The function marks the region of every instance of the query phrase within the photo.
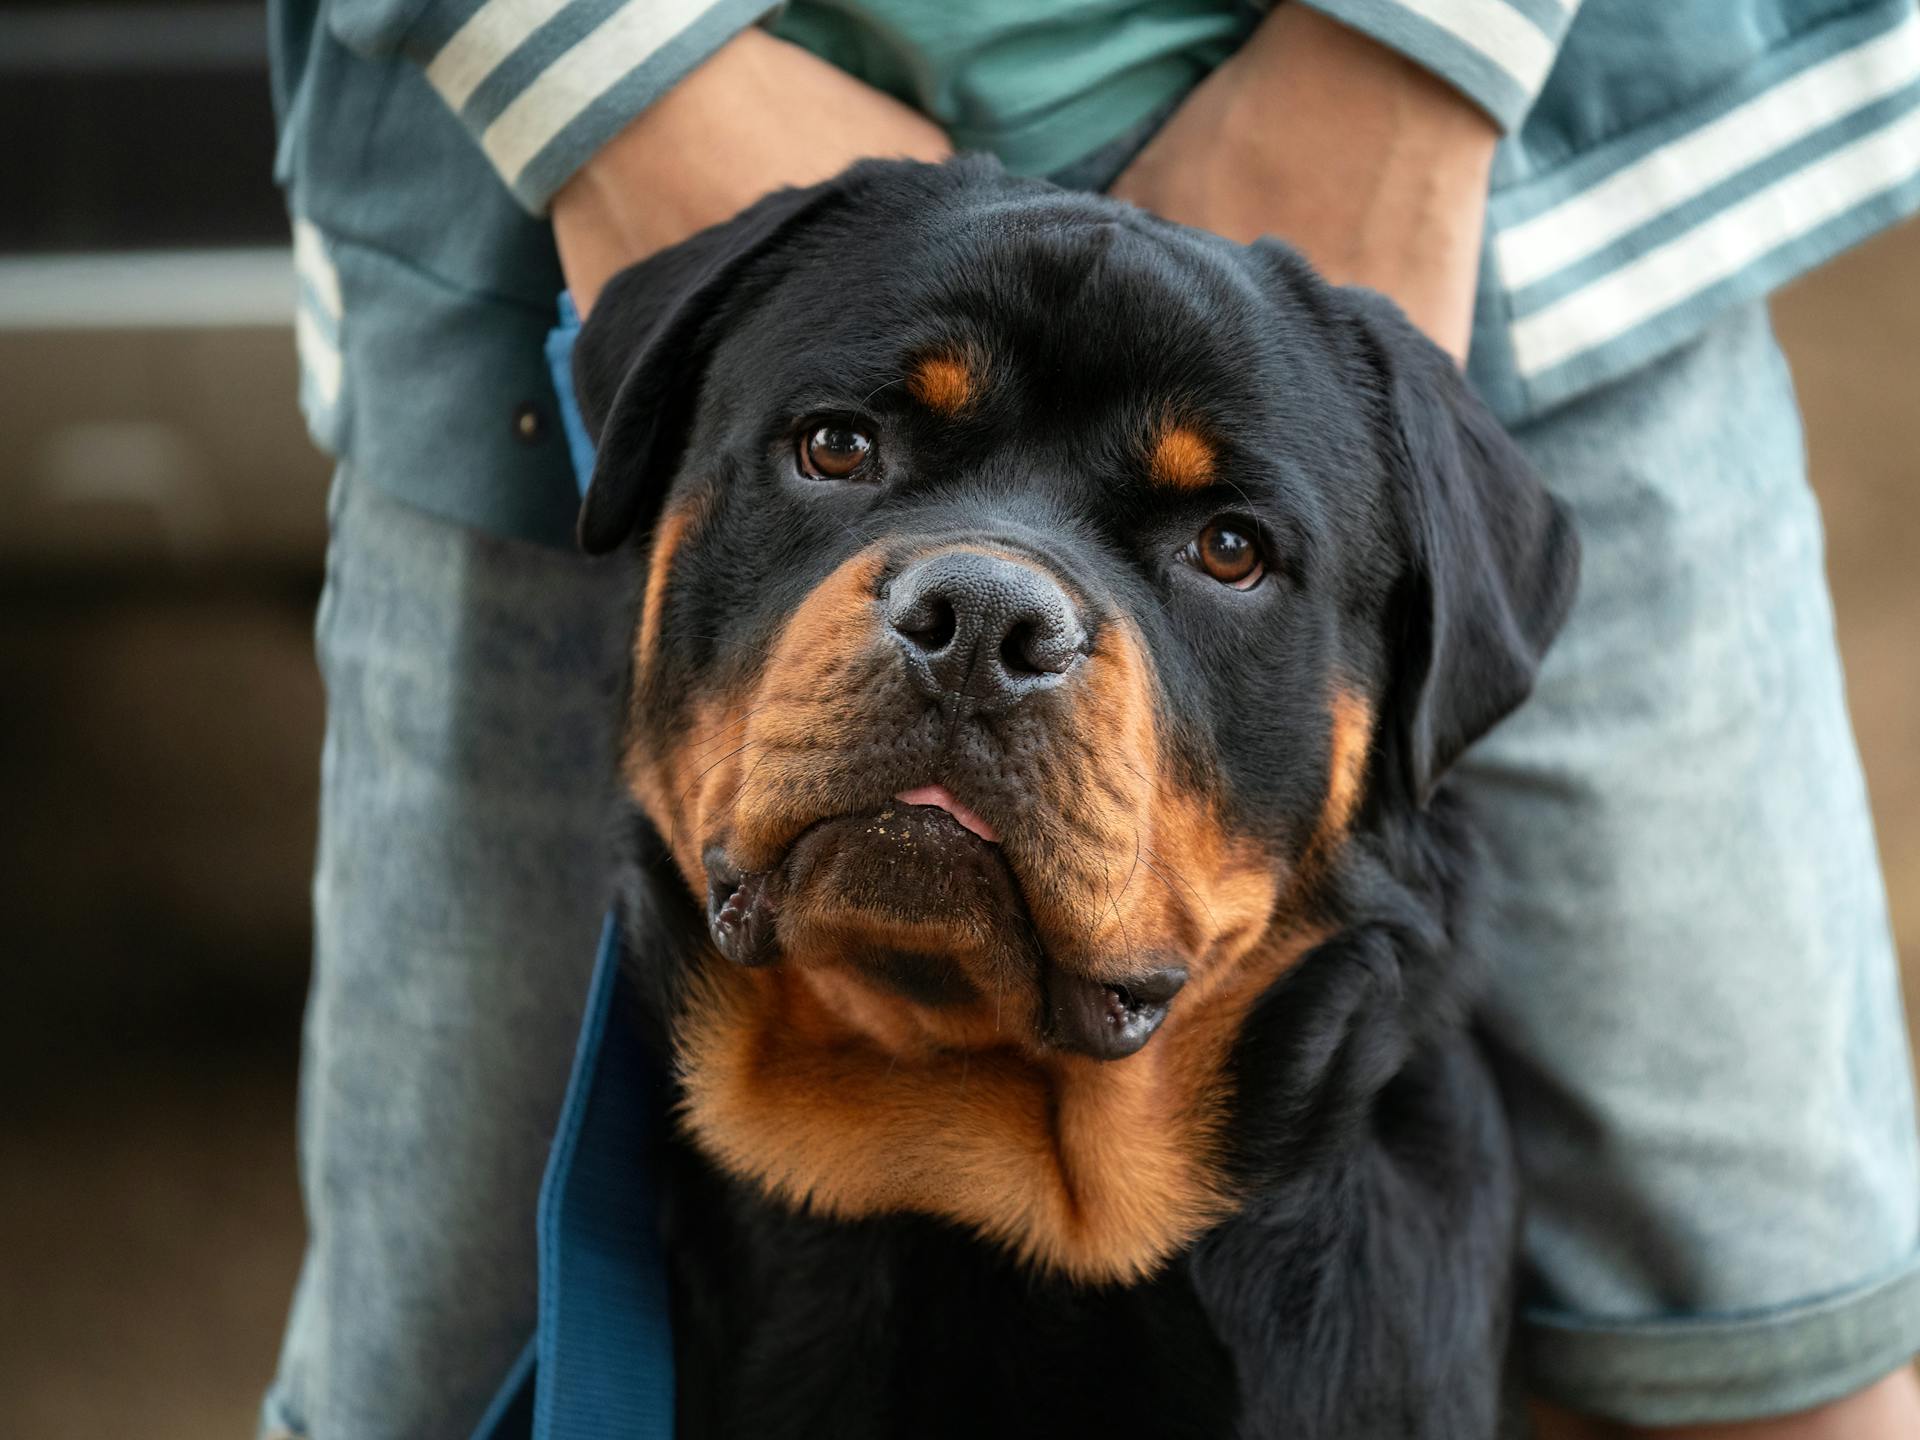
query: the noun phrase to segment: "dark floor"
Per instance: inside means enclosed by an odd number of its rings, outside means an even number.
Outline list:
[[[301,1234],[291,1127],[321,698],[309,648],[316,558],[290,575],[72,585],[0,591],[0,929],[9,1038],[0,1069],[0,1434],[44,1440],[199,1440],[248,1434],[297,1266]],[[1920,566],[1920,407],[1912,381],[1920,351],[1920,226],[1862,249],[1780,300],[1776,314],[1806,399],[1816,480],[1828,505],[1834,584],[1858,730],[1868,767],[1910,990],[1920,974]]]

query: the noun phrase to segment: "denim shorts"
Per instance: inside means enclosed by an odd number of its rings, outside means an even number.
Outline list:
[[[1486,814],[1499,923],[1489,1024],[1530,1188],[1521,1353],[1533,1389],[1574,1407],[1642,1424],[1740,1418],[1801,1408],[1863,1386],[1920,1350],[1920,1193],[1905,1026],[1863,785],[1847,720],[1794,397],[1762,308],[1733,312],[1694,345],[1529,427],[1519,439],[1574,514],[1586,547],[1583,592],[1532,702],[1475,749],[1459,772]],[[318,642],[329,700],[316,897],[316,949],[298,1118],[310,1240],[265,1427],[321,1440],[435,1440],[466,1435],[535,1322],[534,1205],[606,896],[611,755],[629,581],[614,567],[463,530],[400,505],[351,468],[339,473]]]

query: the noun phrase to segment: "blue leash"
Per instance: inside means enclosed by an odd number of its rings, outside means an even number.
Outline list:
[[[664,1092],[656,1061],[644,1051],[635,1027],[613,1022],[622,989],[620,936],[611,914],[605,922],[566,1097],[544,1177],[538,1209],[539,1298],[537,1332],[510,1371],[474,1435],[474,1440],[672,1440],[674,1432],[674,1371],[665,1267],[657,1232],[657,1204],[646,1165],[661,1124]],[[572,384],[571,353],[581,325],[569,298],[560,297],[560,321],[545,345],[571,458],[583,492],[592,468],[593,448],[578,411]]]

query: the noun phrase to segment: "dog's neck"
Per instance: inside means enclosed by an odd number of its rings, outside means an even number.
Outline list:
[[[873,1013],[884,1007],[819,973],[729,965],[707,943],[698,908],[647,823],[637,820],[628,851],[646,894],[628,898],[663,918],[686,941],[678,957],[646,957],[648,1008],[675,1056],[682,1129],[708,1158],[781,1204],[844,1220],[914,1213],[950,1220],[1044,1270],[1091,1282],[1126,1282],[1149,1275],[1239,1208],[1245,1182],[1233,1152],[1234,1048],[1253,1006],[1311,951],[1369,924],[1417,928],[1444,946],[1446,923],[1430,909],[1423,858],[1434,853],[1424,816],[1404,834],[1359,833],[1316,878],[1312,905],[1298,898],[1246,953],[1195,981],[1151,1044],[1125,1060],[1104,1061],[983,1042],[949,1049],[944,1032],[931,1041],[903,1015]]]
[[[698,963],[675,1028],[684,1125],[698,1147],[724,1168],[787,1204],[842,1219],[913,1212],[952,1220],[1039,1267],[1092,1282],[1131,1281],[1149,1274],[1237,1207],[1223,1137],[1232,1107],[1226,1065],[1248,1008],[1320,936],[1276,932],[1215,980],[1203,1002],[1183,1006],[1141,1052],[1120,1061],[1099,1061],[1065,1053],[1038,1057],[1011,1046],[958,1049],[878,1043],[871,1021],[842,1009],[840,997],[789,971],[738,969],[710,954]]]

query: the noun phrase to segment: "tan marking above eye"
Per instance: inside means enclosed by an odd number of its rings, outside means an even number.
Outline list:
[[[926,357],[918,362],[908,379],[909,392],[917,402],[942,415],[956,415],[965,409],[973,397],[976,383],[972,366],[958,356],[942,354]]]
[[[1163,423],[1155,433],[1149,457],[1149,471],[1154,483],[1170,488],[1184,490],[1201,489],[1213,482],[1215,471],[1216,457],[1213,445],[1193,427],[1178,423]]]

